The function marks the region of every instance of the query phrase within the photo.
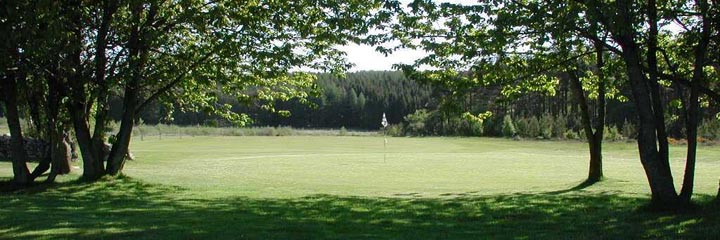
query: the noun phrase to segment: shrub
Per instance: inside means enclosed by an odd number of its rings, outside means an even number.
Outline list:
[[[556,120],[553,123],[553,129],[552,133],[553,137],[558,138],[565,138],[565,134],[568,129],[567,126],[567,118],[564,116],[560,116],[554,119]]]
[[[393,136],[397,137],[404,136],[404,132],[403,129],[404,127],[402,123],[398,124],[393,124],[388,126],[385,130],[385,134],[390,135],[388,136]]]
[[[637,136],[637,129],[634,124],[626,120],[627,121],[624,121],[622,128],[622,135],[624,138],[631,139],[635,139]]]
[[[400,125],[403,133],[394,133],[391,135],[421,136],[430,135],[439,135],[480,136],[484,133],[484,119],[491,117],[491,113],[487,112],[476,115],[467,112],[460,115],[453,115],[449,117],[444,117],[439,111],[433,111],[429,112],[423,108],[415,112],[404,117],[404,119],[407,125]]]
[[[516,134],[521,136],[524,137],[528,137],[527,132],[528,134],[528,119],[526,118],[520,118],[515,121]]]
[[[543,114],[538,120],[539,125],[540,133],[539,135],[546,139],[554,138],[553,137],[553,127],[555,123],[554,124],[555,121],[553,116],[549,114]]]
[[[424,109],[419,109],[415,111],[415,112],[404,117],[404,119],[407,123],[404,129],[404,132],[408,135],[416,136],[420,136],[424,135],[429,132],[427,128],[426,130],[427,121],[429,121],[431,113]]]
[[[466,134],[462,134],[467,130],[468,126],[464,122],[462,119],[455,117],[451,117],[445,120],[446,124],[444,125],[440,125],[442,126],[441,131],[447,135],[464,135]]]
[[[476,121],[466,120],[468,124],[467,134],[468,132],[470,136],[482,136],[484,132],[483,121]]]
[[[702,122],[701,123],[698,128],[698,136],[703,138],[712,140],[716,140],[720,139],[720,122],[718,119],[712,118],[714,119],[709,119]]]
[[[502,132],[503,136],[507,137],[511,137],[515,136],[517,132],[514,124],[510,115],[505,115],[503,119],[502,130]]]
[[[347,129],[343,126],[339,129],[338,135],[341,136],[346,136],[348,133]]]
[[[534,117],[530,117],[528,120],[527,125],[526,136],[535,138],[536,137],[541,136],[541,128],[540,123],[538,119]]]
[[[483,124],[485,119],[489,118],[493,115],[491,112],[487,112],[478,114],[477,116],[470,113],[470,112],[466,112],[462,114],[462,125],[465,126],[460,134],[470,136],[481,136],[484,131],[484,126]]]
[[[568,128],[573,130],[578,131],[581,129],[582,129],[582,120],[579,114],[574,114],[576,115],[572,115],[565,118],[567,119],[566,125]]]
[[[483,125],[484,135],[489,136],[504,136],[503,131],[503,125],[504,117],[501,115],[494,115],[491,117],[486,119],[483,123]],[[513,126],[514,128],[514,123]]]
[[[571,129],[567,130],[566,131],[564,134],[564,138],[569,139],[576,140],[580,138],[579,134],[573,130]]]
[[[259,128],[254,128],[254,130],[258,130],[256,132],[256,135],[261,136],[277,136],[276,129],[271,127],[263,127]]]
[[[276,136],[290,136],[295,135],[295,130],[290,127],[286,126],[276,127]],[[347,134],[347,130],[345,130],[346,132]]]
[[[604,129],[604,133],[603,138],[604,140],[615,141],[622,140],[623,138],[622,133],[621,135],[617,127],[613,126],[607,127],[609,126],[605,126]]]

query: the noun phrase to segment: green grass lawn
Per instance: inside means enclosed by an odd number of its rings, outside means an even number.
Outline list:
[[[134,140],[131,148],[137,159],[127,163],[124,172],[129,177],[90,184],[74,182],[80,171],[60,178],[60,183],[50,186],[41,186],[17,193],[0,193],[0,238],[156,238],[345,239],[389,239],[580,238],[717,238],[720,234],[720,208],[707,202],[717,193],[720,171],[720,146],[703,146],[699,148],[696,182],[696,198],[701,204],[697,211],[685,213],[653,213],[643,210],[649,191],[638,157],[635,143],[607,143],[604,152],[606,181],[578,191],[567,191],[583,180],[587,172],[587,145],[581,142],[559,141],[517,141],[487,138],[390,138],[385,151],[382,137],[342,137],[294,136],[290,137],[193,137]],[[676,183],[681,183],[684,146],[671,148]],[[10,164],[3,162],[0,166],[0,177],[8,178],[12,175]]]

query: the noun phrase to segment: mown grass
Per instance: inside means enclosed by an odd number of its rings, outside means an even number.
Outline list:
[[[718,219],[720,208],[712,202],[717,186],[719,152],[718,147],[701,146],[698,169],[696,202],[700,203],[696,210],[682,213],[657,213],[643,210],[647,199],[647,187],[633,143],[611,143],[606,146],[605,160],[606,181],[582,190],[569,191],[586,175],[586,146],[579,142],[523,141],[479,138],[390,138],[385,161],[383,155],[382,138],[374,137],[188,137],[157,140],[134,141],[132,148],[138,159],[125,165],[127,177],[90,184],[72,181],[79,173],[61,178],[59,184],[38,186],[24,191],[0,194],[0,238],[27,239],[45,238],[210,239],[484,239],[492,238],[555,239],[717,238],[720,234]],[[681,147],[674,147],[672,151],[677,177],[681,169]],[[0,163],[0,175],[7,179],[11,174],[8,163]]]
[[[588,164],[587,146],[584,142],[564,141],[519,141],[489,138],[389,138],[385,150],[382,137],[338,137],[292,136],[288,137],[190,137],[140,141],[136,139],[131,147],[138,160],[127,163],[125,174],[150,182],[185,187],[204,196],[235,196],[287,198],[318,194],[388,197],[410,195],[421,197],[441,197],[445,194],[476,192],[484,194],[501,194],[521,192],[544,192],[570,188],[578,184],[586,177]],[[625,194],[645,196],[649,191],[642,166],[639,161],[635,143],[617,142],[606,144],[604,151],[606,181],[587,191],[617,191]],[[696,193],[715,195],[720,174],[720,146],[701,146],[698,151]],[[672,146],[671,157],[677,184],[681,183],[684,164],[684,146]]]

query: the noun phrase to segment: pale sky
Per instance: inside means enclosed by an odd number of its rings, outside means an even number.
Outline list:
[[[383,53],[376,52],[374,47],[365,45],[350,44],[339,48],[347,53],[347,60],[356,65],[350,69],[350,72],[368,70],[393,70],[391,65],[398,63],[405,63],[410,64],[415,60],[425,55],[425,52],[420,50],[402,49],[390,54],[386,58]]]

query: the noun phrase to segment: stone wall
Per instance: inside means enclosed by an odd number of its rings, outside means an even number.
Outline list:
[[[49,150],[49,146],[46,142],[41,140],[25,138],[24,141],[26,152],[30,161],[40,161],[45,155]],[[11,147],[11,136],[4,135],[0,137],[0,161],[10,161]]]

